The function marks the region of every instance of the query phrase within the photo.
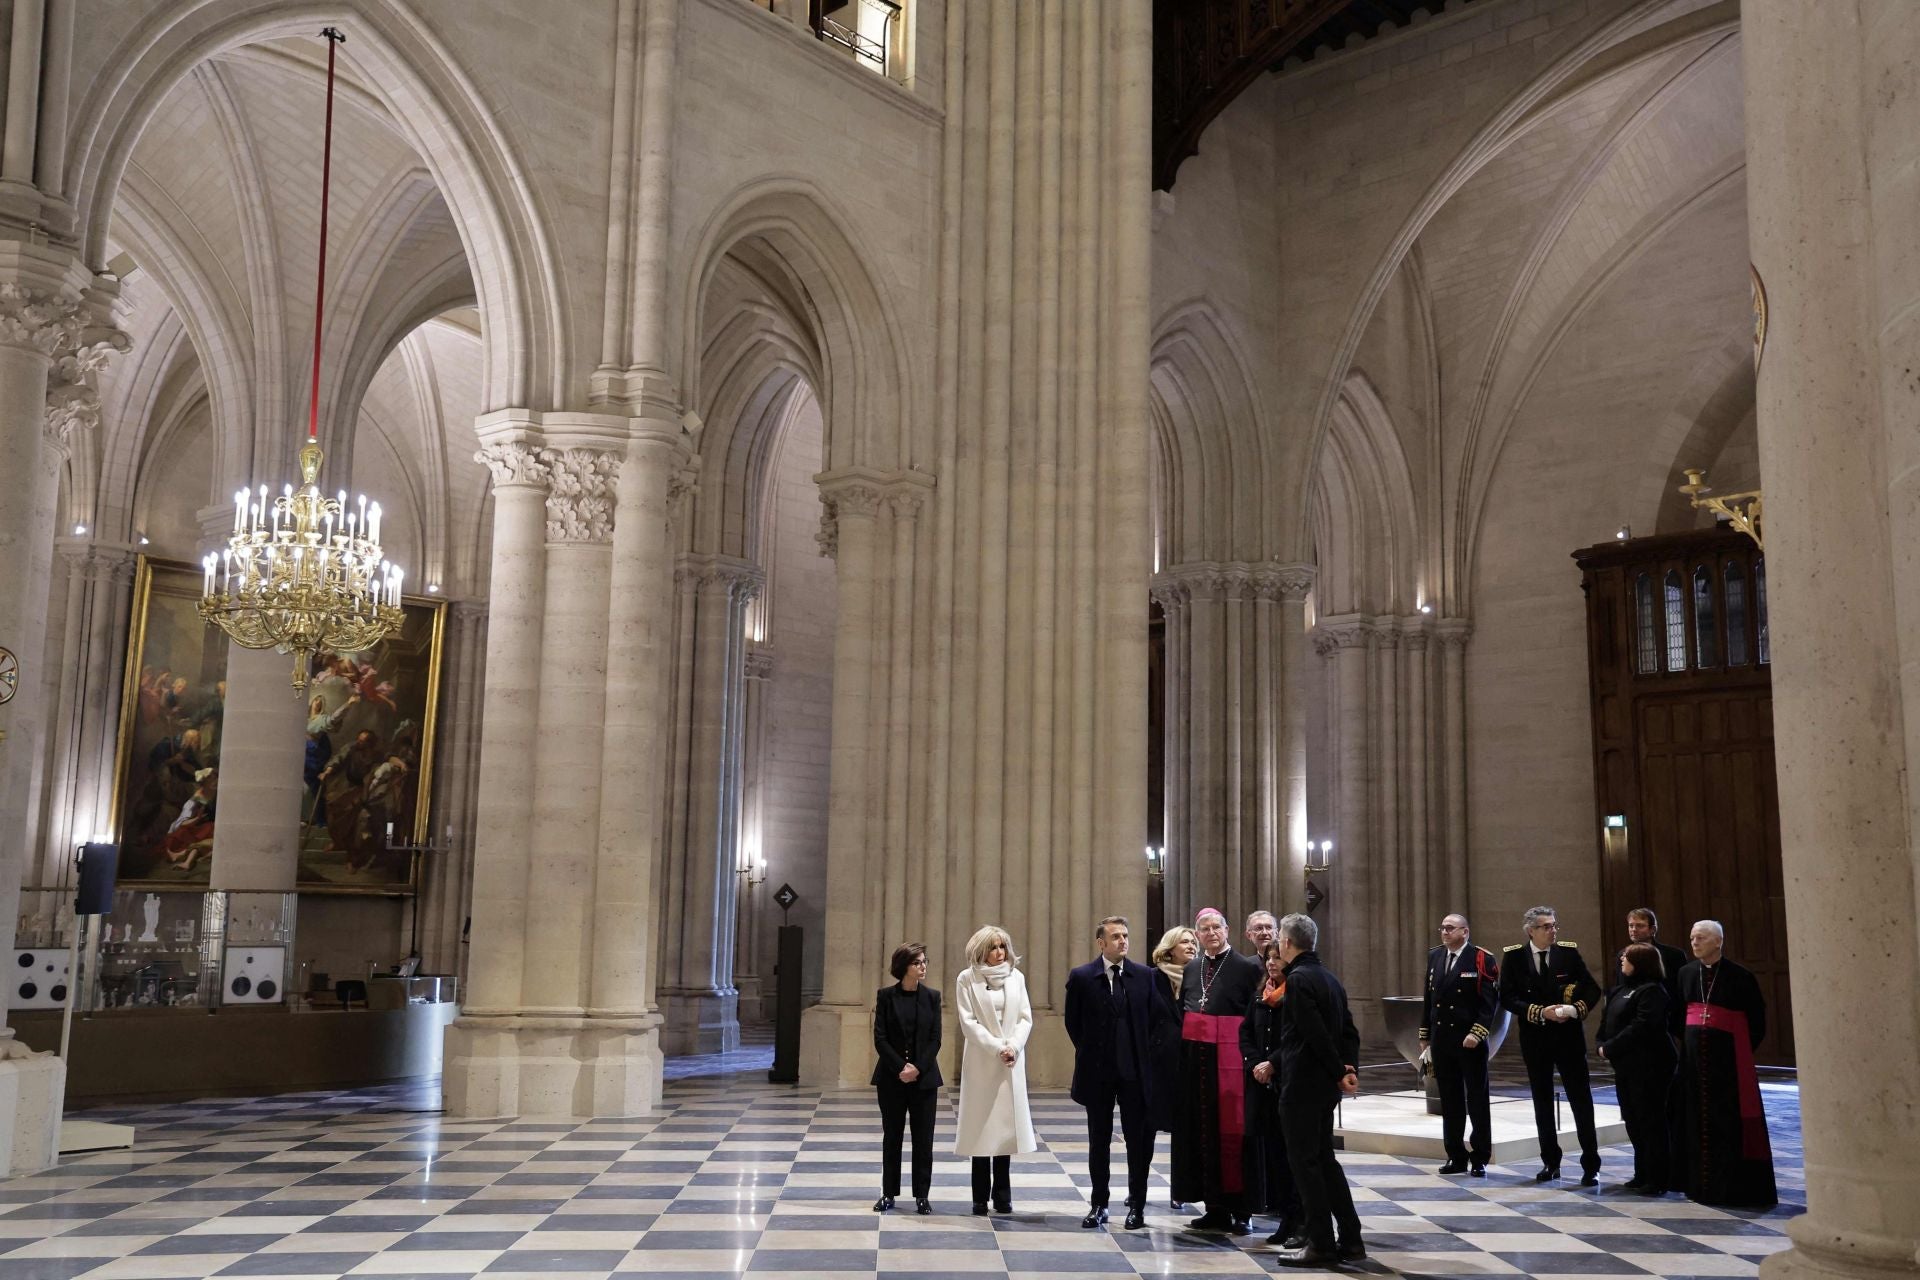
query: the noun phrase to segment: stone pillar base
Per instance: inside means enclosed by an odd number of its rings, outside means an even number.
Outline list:
[[[803,1010],[801,1021],[800,1083],[805,1086],[832,1089],[864,1087],[869,1084],[875,1062],[871,1010],[859,1005],[844,1005],[822,1002]]]
[[[448,1026],[445,1039],[443,1089],[448,1114],[479,1117],[618,1117],[644,1115],[658,1109],[664,1072],[657,1015],[634,1019],[542,1018],[483,1016],[462,1016]]]
[[[10,1177],[49,1168],[57,1162],[59,1131],[64,1100],[65,1064],[54,1052],[33,1053],[17,1041],[0,1041],[0,1177]]]
[[[736,974],[737,990],[737,1010],[738,1024],[742,1027],[757,1026],[771,1022],[771,998],[763,989],[763,984],[758,977],[741,977]]]
[[[737,992],[661,992],[657,995],[657,1004],[664,1024],[659,1035],[663,1053],[677,1055],[728,1052],[738,1049],[740,1041]]]
[[[1920,1276],[1920,1251],[1913,1236],[1864,1236],[1838,1233],[1818,1222],[1811,1213],[1788,1222],[1784,1230],[1795,1243],[1793,1248],[1770,1255],[1760,1265],[1761,1280],[1893,1280]]]

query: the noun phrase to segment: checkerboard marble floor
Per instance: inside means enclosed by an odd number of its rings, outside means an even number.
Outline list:
[[[139,1126],[136,1150],[77,1157],[55,1170],[0,1183],[0,1280],[274,1277],[646,1276],[654,1280],[734,1274],[984,1280],[1006,1277],[1249,1275],[1277,1270],[1261,1233],[1236,1242],[1191,1233],[1167,1203],[1163,1145],[1146,1232],[1080,1230],[1085,1198],[1083,1113],[1060,1092],[1037,1092],[1033,1110],[1045,1149],[1014,1161],[1014,1216],[972,1218],[965,1160],[943,1153],[935,1165],[935,1216],[876,1215],[878,1122],[871,1094],[774,1087],[732,1058],[717,1075],[679,1064],[658,1116],[576,1123],[459,1119],[438,1114],[435,1086],[409,1086],[88,1112]],[[1345,1156],[1373,1257],[1349,1271],[1425,1276],[1753,1276],[1762,1257],[1787,1245],[1782,1225],[1804,1205],[1796,1092],[1767,1089],[1784,1204],[1769,1215],[1722,1212],[1673,1197],[1659,1200],[1533,1184],[1532,1168],[1491,1170],[1487,1180],[1440,1179],[1430,1165],[1384,1156]],[[1604,1179],[1626,1178],[1627,1152],[1610,1149]],[[940,1147],[951,1145],[951,1105],[941,1115]]]

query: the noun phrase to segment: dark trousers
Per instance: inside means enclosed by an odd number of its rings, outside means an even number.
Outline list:
[[[1284,1134],[1279,1117],[1275,1115],[1264,1117],[1257,1133],[1247,1135],[1246,1144],[1257,1179],[1250,1177],[1246,1185],[1260,1187],[1263,1203],[1248,1207],[1271,1215],[1284,1225],[1296,1225],[1300,1220],[1301,1204],[1293,1176]]]
[[[1662,1067],[1616,1069],[1616,1091],[1623,1118],[1634,1153],[1634,1183],[1665,1191],[1670,1180],[1671,1162],[1668,1105],[1675,1068],[1670,1065]]]
[[[912,1194],[917,1200],[930,1196],[933,1155],[933,1141],[938,1090],[884,1084],[876,1087],[883,1124],[883,1194],[892,1198],[900,1196],[902,1140],[909,1121],[912,1129]]]
[[[1156,1131],[1141,1087],[1138,1081],[1111,1081],[1092,1086],[1095,1097],[1086,1106],[1089,1143],[1088,1164],[1092,1184],[1091,1203],[1095,1208],[1108,1206],[1110,1190],[1110,1152],[1115,1104],[1119,1107],[1128,1168],[1128,1205],[1144,1210]]]
[[[1361,1228],[1348,1184],[1336,1156],[1333,1137],[1334,1109],[1331,1103],[1323,1105],[1303,1099],[1282,1102],[1281,1120],[1294,1181],[1301,1203],[1301,1229],[1310,1244],[1330,1252],[1338,1241],[1359,1241]]]
[[[992,1156],[976,1156],[971,1158],[972,1198],[975,1204],[987,1203],[990,1195],[995,1205],[1004,1206],[1010,1204],[1010,1155]]]
[[[1431,1044],[1432,1064],[1442,1107],[1444,1148],[1449,1162],[1469,1161],[1484,1164],[1491,1160],[1491,1139],[1488,1048],[1484,1042],[1474,1050],[1464,1050],[1450,1032]],[[1465,1139],[1469,1117],[1471,1121],[1471,1147]]]
[[[1581,1166],[1585,1172],[1597,1172],[1601,1166],[1583,1034],[1575,1028],[1571,1033],[1560,1033],[1571,1024],[1560,1024],[1560,1028],[1542,1035],[1547,1029],[1521,1028],[1521,1047],[1530,1086],[1543,1165],[1555,1169],[1562,1163],[1553,1097],[1553,1073],[1559,1072],[1569,1108],[1573,1114],[1582,1153]]]

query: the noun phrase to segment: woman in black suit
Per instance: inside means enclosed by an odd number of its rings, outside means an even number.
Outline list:
[[[924,984],[928,966],[925,944],[911,943],[895,949],[890,966],[896,985],[879,989],[875,1002],[874,1041],[878,1061],[870,1081],[876,1087],[883,1124],[883,1193],[873,1208],[879,1213],[891,1210],[900,1191],[900,1165],[903,1134],[910,1120],[912,1133],[912,1188],[918,1214],[929,1215],[934,1129],[938,1090],[943,1083],[937,1059],[943,1034],[940,992]]]
[[[1618,1100],[1634,1153],[1634,1176],[1624,1189],[1646,1195],[1661,1195],[1668,1189],[1670,1156],[1666,1106],[1679,1059],[1668,1028],[1669,1000],[1661,955],[1650,943],[1633,943],[1623,951],[1619,964],[1621,979],[1608,998],[1597,1048],[1614,1068]]]
[[[1249,1004],[1240,1031],[1240,1049],[1253,1077],[1245,1098],[1247,1194],[1250,1209],[1270,1213],[1279,1220],[1273,1237],[1289,1242],[1300,1233],[1302,1216],[1280,1123],[1279,1091],[1281,1086],[1279,1033],[1286,983],[1278,941],[1262,944],[1259,953],[1266,977]]]

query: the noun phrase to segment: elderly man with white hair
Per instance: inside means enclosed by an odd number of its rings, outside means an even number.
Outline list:
[[[1689,937],[1694,960],[1682,967],[1678,986],[1686,1008],[1679,1077],[1676,1082],[1674,1180],[1690,1199],[1709,1205],[1768,1209],[1778,1201],[1769,1137],[1753,1058],[1766,1033],[1766,1006],[1754,973],[1725,957],[1725,930],[1718,921],[1704,920],[1694,923]]]
[[[1185,1202],[1204,1202],[1205,1212],[1189,1224],[1196,1230],[1245,1234],[1251,1213],[1245,1138],[1245,1092],[1249,1078],[1240,1047],[1240,1026],[1264,978],[1261,963],[1232,950],[1226,915],[1216,908],[1203,908],[1195,917],[1195,930],[1201,953],[1189,963],[1182,979],[1181,1071],[1175,1105],[1171,1169],[1172,1199]]]

